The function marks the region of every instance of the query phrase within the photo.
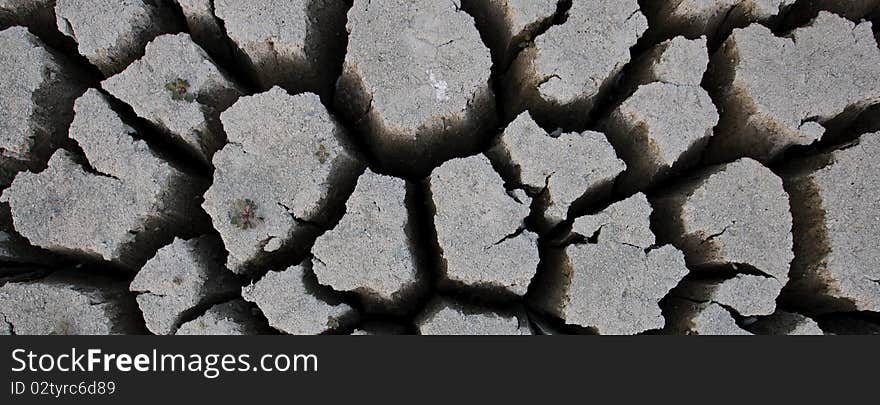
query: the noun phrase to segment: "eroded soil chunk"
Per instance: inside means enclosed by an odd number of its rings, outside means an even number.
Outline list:
[[[393,171],[424,171],[454,156],[477,152],[476,148],[484,140],[479,135],[494,124],[494,102],[489,80],[491,65],[489,50],[483,45],[472,18],[460,8],[458,1],[356,0],[348,15],[349,43],[342,75],[337,87],[337,105],[365,132],[367,145],[384,166]]]
[[[188,240],[175,239],[171,244],[160,249],[153,258],[148,261],[135,277],[130,286],[130,290],[137,293],[137,301],[146,321],[147,328],[155,334],[173,334],[185,318],[200,307],[227,298],[240,288],[231,275],[223,266],[223,250],[218,237],[202,236]]]
[[[743,159],[727,165],[716,167],[687,179],[676,187],[654,199],[653,204],[657,210],[656,217],[665,239],[670,239],[677,247],[685,252],[689,268],[722,278],[719,282],[701,280],[695,282],[688,294],[691,299],[714,301],[737,310],[742,316],[771,314],[775,311],[777,295],[788,280],[789,267],[793,257],[792,217],[789,208],[789,200],[780,178],[755,160]]]
[[[540,308],[570,324],[593,328],[601,334],[631,334],[662,329],[665,323],[658,303],[687,273],[683,254],[671,245],[655,247],[655,238],[649,227],[650,206],[645,196],[639,194],[612,206],[598,214],[575,219],[572,231],[584,237],[583,242],[578,242],[561,249],[554,249],[547,257],[545,279],[534,295],[535,302]]]
[[[219,114],[230,106],[242,93],[239,87],[223,72],[218,68],[204,50],[193,42],[188,34],[162,35],[147,45],[145,56],[132,64],[121,73],[102,82],[102,86],[115,96],[130,105],[139,116],[148,120],[169,135],[170,139],[209,166],[213,153],[223,144],[223,131],[219,123]]]
[[[72,253],[107,260],[122,266],[137,269],[152,255],[155,249],[169,242],[173,232],[191,230],[198,215],[197,197],[206,186],[204,179],[186,173],[158,157],[144,141],[135,139],[136,131],[119,117],[99,90],[90,89],[74,104],[75,117],[70,129],[70,135],[84,151],[88,166],[84,166],[81,158],[65,150],[58,150],[50,160],[47,169],[39,173],[21,172],[0,199],[10,204],[15,229],[34,245],[62,254]]]
[[[316,227],[329,225],[337,210],[329,208],[341,206],[363,168],[342,145],[343,130],[314,94],[290,95],[278,86],[267,92],[243,98],[220,116],[230,142],[214,156],[214,182],[205,195],[204,208],[211,217],[215,228],[220,234],[229,253],[226,266],[234,272],[241,273],[258,264],[272,253],[296,250],[306,246],[314,237]]]
[[[0,136],[0,184],[7,185],[18,171],[27,169],[38,170],[45,167],[45,162],[66,136],[66,129],[73,117],[72,101],[83,92],[84,88],[79,72],[60,55],[48,49],[43,42],[23,27],[13,27],[0,32],[0,59],[2,63],[0,78]]]
[[[238,299],[213,306],[201,316],[180,326],[175,335],[248,335],[263,334],[267,332],[257,322],[250,306],[242,300]]]
[[[615,179],[626,168],[602,133],[594,132],[549,134],[537,125],[526,111],[509,125],[488,154],[502,171],[508,181],[526,189],[530,195],[539,200],[539,204],[544,213],[544,221],[550,225],[555,225],[568,218],[571,211],[577,211],[587,202],[601,200],[609,195]]]
[[[674,173],[697,164],[719,118],[718,114],[710,96],[700,85],[708,60],[705,38],[690,40],[678,37],[673,40],[664,42],[651,51],[645,59],[639,62],[640,68],[634,76],[644,83],[638,87],[632,95],[613,110],[607,124],[609,139],[627,163],[628,170],[620,185],[629,190],[637,190],[665,179]]]
[[[376,174],[368,170],[360,177],[353,193],[347,202],[345,215],[337,226],[320,237],[312,250],[314,257],[314,270],[320,283],[329,286],[338,291],[355,291],[371,303],[391,307],[397,306],[414,293],[418,280],[416,251],[406,204],[406,181]]]
[[[56,25],[59,31],[76,41],[79,53],[84,56],[106,76],[121,72],[130,63],[142,55],[146,44],[159,34],[172,31],[175,27],[173,23],[174,19],[168,8],[154,1],[132,0],[55,0]]]
[[[93,275],[86,277],[74,271],[64,271],[39,280],[20,282],[10,282],[0,287],[0,330],[8,325],[10,332],[19,335],[101,335],[138,333],[137,320],[138,316],[136,307],[126,292],[125,284]]]
[[[880,312],[880,245],[874,243],[880,223],[880,167],[876,158],[880,152],[880,132],[861,136],[859,143],[804,162],[795,163],[794,168],[786,178],[787,189],[791,193],[797,238],[795,242],[796,261],[793,266],[793,283],[791,290],[798,300],[809,306],[810,311],[821,313],[832,311],[867,311]]]
[[[296,335],[312,335],[335,331],[355,320],[356,312],[346,304],[330,303],[316,292],[317,284],[308,264],[291,267],[281,272],[271,271],[258,281],[242,289],[242,297],[246,300],[255,303],[260,308],[272,327],[284,333]]]
[[[416,323],[422,335],[527,335],[532,334],[528,326],[524,316],[503,315],[461,305],[448,300],[440,299],[431,304],[426,312],[420,316]]]
[[[719,108],[723,113],[719,133],[711,151],[715,159],[723,160],[731,156],[749,156],[762,161],[771,160],[792,145],[808,145],[825,137],[827,130],[835,132],[867,108],[880,103],[880,52],[869,22],[857,24],[830,13],[823,12],[807,26],[794,30],[789,37],[777,37],[767,28],[756,24],[744,29],[736,29],[713,58]]]
[[[630,61],[630,47],[634,46],[647,27],[647,22],[636,0],[575,1],[568,13],[567,21],[561,25],[554,25],[542,35],[535,39],[534,45],[522,51],[513,65],[509,81],[515,95],[512,99],[510,109],[516,113],[528,108],[536,119],[556,122],[560,120],[573,125],[583,123],[596,102],[614,82],[625,64]]]
[[[517,295],[525,295],[538,264],[537,235],[525,229],[523,221],[529,214],[529,201],[519,201],[505,191],[503,180],[494,172],[489,160],[483,154],[469,158],[453,160],[436,169],[430,177],[430,189],[433,197],[434,217],[438,244],[441,251],[443,272],[447,281],[453,284],[494,289]]]

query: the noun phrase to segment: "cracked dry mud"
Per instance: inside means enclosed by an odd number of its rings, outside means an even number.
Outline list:
[[[424,335],[647,334],[796,335],[880,333],[880,53],[880,0],[445,0],[99,0],[0,0],[0,334],[285,334]]]

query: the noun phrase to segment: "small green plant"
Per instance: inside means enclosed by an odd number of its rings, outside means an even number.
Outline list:
[[[171,94],[172,100],[179,101],[193,102],[195,98],[193,94],[189,92],[190,85],[188,81],[180,78],[178,78],[166,84],[165,87]]]
[[[233,207],[228,214],[229,219],[231,224],[245,230],[254,228],[263,222],[263,218],[259,217],[256,212],[258,208],[255,202],[249,199],[239,199],[234,202]]]
[[[327,152],[327,149],[322,142],[321,144],[318,144],[318,149],[315,153],[315,157],[317,157],[319,162],[321,162],[321,164],[327,163],[327,159],[330,157],[330,152]]]

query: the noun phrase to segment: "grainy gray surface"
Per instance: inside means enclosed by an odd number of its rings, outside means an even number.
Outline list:
[[[308,238],[316,224],[325,224],[331,219],[326,206],[342,204],[344,191],[356,178],[361,168],[341,142],[344,130],[313,94],[291,95],[278,86],[269,91],[244,98],[220,115],[230,142],[214,156],[214,182],[205,195],[204,209],[211,216],[214,227],[220,234],[228,252],[227,267],[234,272],[241,272],[275,252],[294,249],[304,244],[299,238]],[[249,208],[252,217],[249,222],[243,219],[245,206]],[[237,217],[244,222],[235,222]]]
[[[727,29],[734,27],[747,25],[754,22],[765,23],[777,16],[789,6],[794,4],[796,0],[683,0],[681,1],[658,1],[650,2],[647,13],[653,28],[664,35],[669,36],[680,34],[690,37],[697,37],[704,34],[715,36]],[[850,1],[841,2],[830,0],[834,3],[846,3]]]
[[[366,137],[368,146],[382,165],[396,172],[424,168],[463,153],[474,153],[481,142],[480,133],[494,125],[495,113],[494,95],[490,83],[491,54],[481,41],[472,17],[460,9],[459,1],[434,1],[418,3],[406,0],[356,0],[348,15],[349,40],[342,74],[337,85],[336,102],[342,112],[348,116]]]
[[[880,53],[869,23],[854,23],[831,13],[823,12],[808,25],[797,29],[787,37],[776,37],[768,28],[758,25],[735,30],[713,58],[717,67],[716,79],[720,88],[717,97],[720,109],[725,112],[712,153],[717,159],[746,155],[762,161],[769,161],[793,145],[808,145],[825,137],[830,127],[839,127],[867,108],[880,100]]]
[[[139,116],[150,121],[168,135],[171,141],[180,144],[196,157],[209,165],[213,154],[223,143],[223,130],[218,122],[219,114],[230,106],[241,94],[241,90],[212,60],[187,34],[162,35],[147,45],[144,57],[131,64],[122,72],[102,82],[102,87],[119,99],[130,105]],[[176,84],[178,90],[169,89]]]
[[[691,335],[723,335],[730,336],[749,335],[753,334],[745,324],[755,320],[748,318],[740,321],[734,316],[734,312],[720,304],[710,301],[703,302],[671,296],[668,300],[664,309],[666,320],[665,333]],[[769,332],[764,334],[774,334]]]
[[[535,304],[571,324],[594,328],[599,334],[633,334],[663,328],[664,322],[659,302],[687,273],[683,254],[671,245],[655,247],[655,238],[649,227],[650,204],[644,194],[638,194],[595,215],[580,217],[574,223],[572,231],[588,239],[568,246],[563,250],[553,252],[547,271],[553,277],[534,296]]]
[[[175,335],[245,335],[266,334],[267,332],[259,323],[254,315],[254,310],[243,300],[238,299],[221,304],[214,305],[200,316],[181,325],[176,331]]]
[[[416,291],[419,282],[417,248],[411,241],[412,228],[405,203],[407,196],[406,182],[401,179],[379,175],[368,170],[359,177],[356,187],[346,203],[346,213],[337,226],[320,237],[316,242],[312,250],[314,257],[314,270],[320,283],[329,286],[338,291],[354,291],[369,301],[376,301],[391,306],[400,305]]]
[[[212,236],[203,236],[187,240],[176,239],[170,244],[160,249],[140,270],[128,288],[137,294],[137,301],[149,330],[155,334],[173,334],[189,314],[210,303],[219,301],[231,295],[239,287],[231,274],[223,266],[223,251],[219,238]]]
[[[635,70],[632,76],[639,85],[632,95],[615,108],[611,113],[606,124],[609,140],[627,163],[627,173],[621,180],[621,188],[628,190],[638,190],[662,181],[679,172],[696,165],[718,122],[719,116],[709,94],[700,85],[708,63],[708,51],[705,38],[693,40],[677,37],[672,40],[661,43],[634,64]]]
[[[727,278],[720,281],[698,280],[688,284],[686,295],[693,299],[713,300],[737,310],[744,315],[770,315],[776,310],[776,299],[787,281],[793,255],[792,218],[789,206],[789,199],[784,189],[782,179],[756,161],[749,159],[743,159],[727,165],[712,168],[679,187],[657,197],[654,201],[658,227],[677,247],[685,252],[689,267],[705,274]]]
[[[242,288],[242,296],[245,300],[255,303],[261,310],[271,326],[281,332],[296,335],[325,333],[337,330],[354,320],[356,314],[351,307],[345,304],[330,304],[316,294],[317,284],[310,274],[311,269],[304,265],[298,265],[279,272],[272,271],[266,274],[262,279]]]
[[[444,279],[454,284],[476,287],[485,287],[519,295],[525,294],[536,271],[538,261],[537,234],[525,229],[523,221],[529,214],[528,197],[523,201],[507,193],[502,180],[492,169],[489,159],[482,155],[463,159],[456,159],[448,162],[433,172],[430,178],[430,192],[433,199],[433,219],[442,261],[441,267]]]
[[[860,143],[819,158],[820,162],[800,162],[786,181],[793,199],[793,207],[799,231],[795,252],[798,257],[793,267],[794,282],[791,287],[801,298],[812,302],[811,311],[826,312],[843,309],[880,312],[880,250],[874,242],[880,222],[880,167],[876,158],[880,150],[880,133],[862,135]],[[810,166],[817,163],[823,165],[814,171]]]
[[[508,108],[516,112],[529,108],[538,119],[549,120],[553,117],[567,123],[582,123],[597,102],[611,88],[622,68],[631,60],[629,50],[648,27],[647,22],[636,0],[592,2],[575,1],[568,12],[566,23],[552,26],[529,47],[520,52],[510,72],[513,78],[510,82],[512,92],[518,95],[508,101]]]
[[[170,11],[153,1],[131,0],[122,1],[114,0],[55,0],[55,12],[57,29],[77,43],[79,53],[85,57],[106,76],[118,73],[143,53],[145,45],[157,35],[174,29]]]
[[[59,271],[52,275],[38,280],[7,283],[0,288],[0,316],[6,324],[0,327],[8,332],[3,334],[28,335],[102,335],[136,333],[140,330],[136,309],[123,283],[96,276],[84,276],[78,271]]]
[[[452,303],[446,300],[440,299],[430,304],[425,313],[420,315],[416,322],[420,334],[425,335],[527,335],[532,334],[530,329],[525,323],[524,316],[498,314],[475,308],[470,308]]]
[[[22,172],[3,193],[0,201],[10,204],[14,228],[32,244],[62,254],[73,254],[107,261],[136,270],[175,232],[189,229],[198,209],[196,198],[203,188],[204,180],[181,171],[160,158],[144,141],[135,138],[136,130],[124,122],[110,106],[105,96],[95,89],[90,89],[74,103],[75,117],[70,127],[70,137],[77,142],[86,157],[79,157],[64,149],[59,149],[48,162],[48,168],[38,173]]]
[[[45,43],[22,27],[11,27],[0,32],[0,57],[4,61],[2,74],[0,74],[0,102],[3,107],[0,111],[0,184],[8,185],[18,171],[29,169],[38,170],[66,136],[67,129],[73,114],[72,102],[84,89],[79,71],[61,55],[47,47]]]
[[[877,156],[880,151],[880,1],[790,0],[442,0],[158,0],[0,0],[0,334],[96,333],[213,334],[615,334],[800,335],[880,333],[880,195]]]
[[[522,187],[531,195],[538,199],[544,210],[544,220],[549,225],[556,225],[568,218],[572,210],[577,211],[576,203],[583,207],[585,199],[594,201],[607,198],[611,191],[611,187],[617,177],[626,167],[602,133],[591,131],[580,133],[563,133],[549,134],[537,125],[528,112],[524,112],[507,127],[489,152],[494,164],[502,170],[508,182]]]

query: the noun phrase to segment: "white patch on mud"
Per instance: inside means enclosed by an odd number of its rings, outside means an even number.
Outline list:
[[[438,79],[435,75],[433,71],[428,71],[429,78],[428,78],[431,85],[435,90],[435,96],[437,101],[447,101],[449,98],[446,93],[448,88],[447,82]]]

